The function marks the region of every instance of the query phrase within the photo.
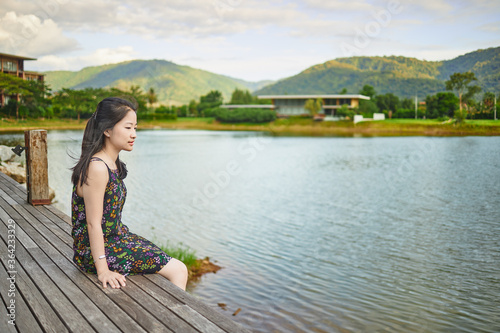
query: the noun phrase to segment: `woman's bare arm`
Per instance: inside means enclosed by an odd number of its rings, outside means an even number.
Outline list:
[[[104,195],[109,176],[107,166],[102,162],[96,161],[89,164],[87,183],[81,187],[85,204],[85,209],[91,252],[94,259],[99,281],[103,282],[103,288],[107,287],[108,282],[112,288],[120,288],[120,285],[125,287],[125,277],[120,274],[109,270],[106,259],[99,259],[100,256],[105,255],[104,240],[101,223],[103,214],[103,205]]]

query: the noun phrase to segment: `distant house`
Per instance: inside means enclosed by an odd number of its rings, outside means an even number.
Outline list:
[[[36,58],[31,58],[8,54],[0,53],[0,68],[1,72],[7,74],[14,75],[25,80],[44,81],[44,74],[30,71],[24,71],[24,60],[36,60]],[[12,96],[8,96],[0,93],[0,106],[4,106]],[[19,100],[19,93],[13,97]]]
[[[231,110],[244,108],[245,109],[269,109],[274,110],[275,106],[270,104],[250,104],[246,105],[234,104],[225,104],[220,106],[222,108],[230,109]]]
[[[360,100],[369,100],[369,96],[359,95],[349,95],[345,94],[343,95],[261,95],[257,97],[260,99],[270,99],[277,114],[284,115],[298,115],[308,113],[308,111],[304,108],[305,104],[308,99],[322,99],[322,110],[319,112],[329,116],[336,116],[335,110],[340,108],[344,105],[351,109],[358,107]]]

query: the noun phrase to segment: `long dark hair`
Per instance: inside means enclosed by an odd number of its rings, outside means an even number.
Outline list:
[[[110,97],[102,100],[97,106],[96,110],[87,122],[83,137],[81,155],[77,164],[73,167],[72,180],[73,184],[77,185],[79,181],[81,187],[87,180],[87,173],[90,160],[94,154],[98,152],[104,147],[105,139],[104,131],[112,129],[118,122],[124,118],[129,111],[137,112],[137,106],[133,103],[125,99],[114,97]],[[127,174],[126,164],[117,157],[116,164],[121,179],[125,178]]]

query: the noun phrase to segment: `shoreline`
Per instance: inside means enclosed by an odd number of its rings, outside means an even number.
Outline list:
[[[254,131],[267,132],[273,135],[294,136],[345,136],[349,137],[396,136],[468,136],[472,135],[489,136],[500,136],[500,120],[467,120],[463,125],[457,125],[451,122],[441,122],[434,120],[397,119],[378,121],[367,121],[356,124],[344,121],[328,122],[316,122],[311,119],[278,119],[274,122],[263,124],[222,124],[212,118],[180,118],[176,120],[139,120],[139,129],[206,130],[231,131]],[[1,119],[0,124],[0,133],[13,133],[42,128],[48,130],[84,130],[87,120],[61,119],[33,119],[17,121]]]

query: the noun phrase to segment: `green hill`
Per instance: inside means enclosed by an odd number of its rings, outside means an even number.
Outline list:
[[[416,93],[420,98],[445,90],[444,81],[455,72],[473,71],[479,79],[478,83],[485,91],[500,92],[500,47],[475,51],[447,61],[426,61],[399,56],[373,57],[358,57],[340,58],[313,66],[296,75],[276,82],[268,81],[250,82],[162,60],[136,60],[106,65],[85,68],[77,72],[65,71],[52,71],[46,73],[46,81],[54,91],[64,88],[80,89],[87,87],[116,87],[127,90],[132,85],[139,85],[145,92],[152,86],[155,90],[161,104],[184,104],[205,94],[212,90],[218,90],[222,92],[225,102],[229,101],[232,92],[235,88],[248,89],[257,95],[274,94],[327,94],[338,93],[345,87],[349,93],[357,93],[366,84],[372,85],[378,94],[393,93],[401,97],[413,97]]]
[[[349,93],[357,93],[366,84],[372,85],[378,94],[393,93],[401,97],[412,97],[416,94],[421,98],[434,93],[445,90],[445,82],[452,73],[470,71],[474,72],[483,91],[500,92],[500,47],[475,51],[451,60],[443,61],[426,61],[399,56],[373,57],[358,57],[340,58],[313,66],[294,76],[279,81],[256,91],[255,94],[317,94],[338,93],[345,87]]]
[[[270,81],[249,82],[186,66],[182,66],[165,60],[134,60],[115,64],[83,68],[79,72],[63,71],[54,71],[46,72],[46,81],[55,92],[63,88],[81,89],[88,87],[115,87],[126,90],[132,85],[138,85],[146,92],[151,86],[155,89],[160,103],[167,104],[186,104],[192,99],[196,99],[212,90],[218,90],[222,92],[225,101],[228,101],[235,88],[254,90],[259,88]]]

